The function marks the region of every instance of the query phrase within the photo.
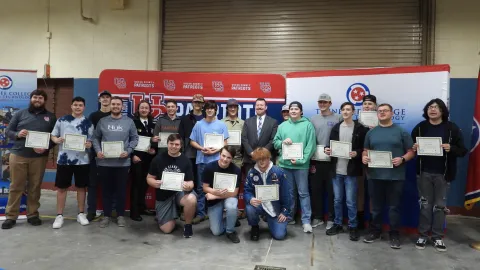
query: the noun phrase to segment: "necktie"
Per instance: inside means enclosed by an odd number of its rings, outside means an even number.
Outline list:
[[[262,117],[259,117],[259,120],[257,130],[257,137],[260,138],[260,135],[262,127]]]
[[[147,121],[142,122],[144,123],[145,128],[147,128]]]

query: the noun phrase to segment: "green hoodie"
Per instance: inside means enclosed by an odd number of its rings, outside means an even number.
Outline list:
[[[290,169],[308,169],[310,161],[311,156],[315,153],[316,147],[316,142],[315,129],[312,123],[306,118],[302,116],[298,121],[294,122],[290,119],[286,121],[279,125],[277,132],[274,139],[274,147],[279,150],[282,148],[282,143],[285,139],[290,138],[293,143],[303,143],[303,159],[297,160],[296,164],[292,164],[290,160],[283,160],[280,150],[279,164],[280,167]]]

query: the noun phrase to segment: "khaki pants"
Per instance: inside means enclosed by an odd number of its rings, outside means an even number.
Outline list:
[[[27,185],[27,218],[39,216],[38,210],[40,206],[41,186],[43,179],[48,156],[32,158],[26,158],[14,154],[10,154],[9,161],[11,177],[10,192],[9,191],[8,201],[6,209],[6,215],[7,219],[15,220],[18,218],[21,198],[25,190],[25,186]]]

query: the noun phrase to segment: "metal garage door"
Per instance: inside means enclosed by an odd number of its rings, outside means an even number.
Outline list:
[[[427,49],[423,42],[425,34],[425,16],[419,0],[234,0],[164,0],[161,69],[167,71],[255,72],[285,73],[291,71],[390,66],[419,65],[426,62],[425,56]]]

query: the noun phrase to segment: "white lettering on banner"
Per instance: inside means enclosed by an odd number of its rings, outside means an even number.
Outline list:
[[[242,91],[250,91],[251,89],[251,85],[249,84],[233,84],[232,83],[231,90]]]
[[[141,88],[154,88],[155,86],[154,82],[152,81],[134,81],[134,87]]]
[[[108,125],[108,130],[113,131],[123,131],[123,127],[119,125]]]
[[[183,85],[183,89],[200,90],[204,89],[203,88],[203,83],[196,83],[184,82]]]

